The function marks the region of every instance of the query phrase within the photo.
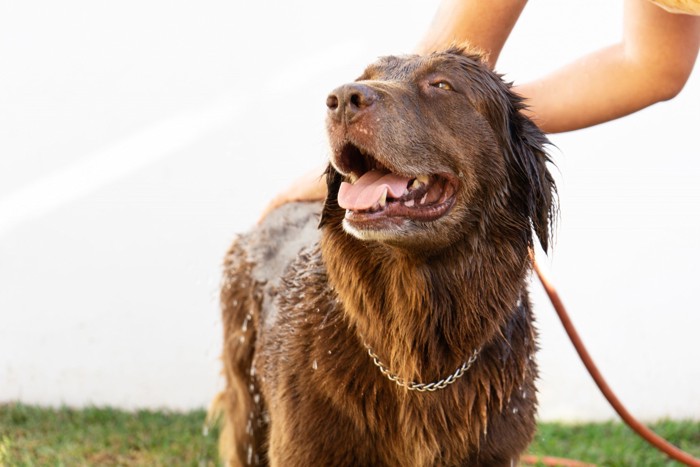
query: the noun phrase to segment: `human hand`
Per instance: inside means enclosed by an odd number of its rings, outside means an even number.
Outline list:
[[[266,207],[258,220],[258,223],[262,222],[271,211],[287,203],[292,202],[304,201],[308,202],[315,201],[319,201],[325,198],[327,190],[323,177],[323,169],[319,168],[311,171],[294,181],[292,185],[272,199]]]

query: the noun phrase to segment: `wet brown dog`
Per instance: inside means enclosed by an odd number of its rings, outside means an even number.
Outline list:
[[[339,87],[328,98],[328,132],[332,152],[327,172],[328,196],[323,206],[320,230],[316,228],[320,206],[314,203],[289,204],[273,212],[256,230],[236,240],[226,259],[222,298],[225,341],[224,353],[227,387],[221,398],[226,408],[222,441],[224,459],[232,465],[251,464],[287,466],[354,466],[511,465],[528,445],[535,430],[536,335],[526,285],[534,232],[546,250],[555,206],[553,181],[546,167],[543,134],[521,112],[521,100],[478,57],[458,48],[425,56],[384,57],[368,67],[356,82]]]

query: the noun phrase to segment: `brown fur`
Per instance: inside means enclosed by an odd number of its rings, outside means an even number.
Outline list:
[[[234,243],[226,259],[222,295],[225,344],[223,358],[228,386],[221,398],[225,407],[222,454],[230,465],[327,466],[355,466],[510,465],[529,444],[535,429],[536,336],[526,285],[534,230],[546,250],[554,208],[554,183],[546,168],[545,137],[521,112],[521,100],[476,57],[458,48],[427,56],[386,57],[371,65],[356,83],[373,96],[373,104],[351,119],[329,117],[328,129],[333,157],[327,172],[329,192],[323,209],[320,233],[314,227],[320,207],[314,203],[291,203],[272,213],[263,224]],[[343,229],[344,210],[337,206],[337,194],[343,175],[339,155],[348,142],[376,157],[388,169],[406,174],[449,173],[459,182],[451,211],[434,222],[404,222],[397,231],[379,238],[359,239]],[[408,391],[383,376],[367,354],[366,342],[402,380],[429,382],[451,375],[477,348],[481,350],[473,366],[453,384],[430,394]],[[436,79],[450,80],[452,92],[431,86]]]

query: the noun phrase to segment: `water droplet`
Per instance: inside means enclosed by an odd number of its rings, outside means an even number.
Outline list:
[[[332,353],[332,351],[330,350],[328,350],[328,354],[331,355]]]
[[[247,462],[249,466],[252,462],[253,456],[253,449],[251,445],[248,445],[247,454]]]
[[[317,370],[318,367],[317,360],[314,360],[312,364],[312,366],[313,370]]]
[[[259,394],[255,394],[254,397],[254,402],[257,404],[259,404],[260,400],[260,396]]]
[[[513,408],[512,412],[514,413],[512,414],[516,414],[520,411],[519,410],[516,406],[515,408]]]
[[[242,330],[245,332],[247,329],[249,321],[252,319],[252,315],[249,313],[248,313],[245,318],[242,324]]]
[[[245,336],[243,335],[242,334],[239,338],[239,341],[242,345],[245,341]]]

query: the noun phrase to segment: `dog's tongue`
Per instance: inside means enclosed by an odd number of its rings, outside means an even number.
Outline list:
[[[374,206],[380,199],[386,188],[389,197],[396,198],[401,197],[404,193],[411,178],[389,173],[374,170],[366,173],[353,184],[342,182],[338,195],[338,203],[340,207],[350,210],[366,210]]]

